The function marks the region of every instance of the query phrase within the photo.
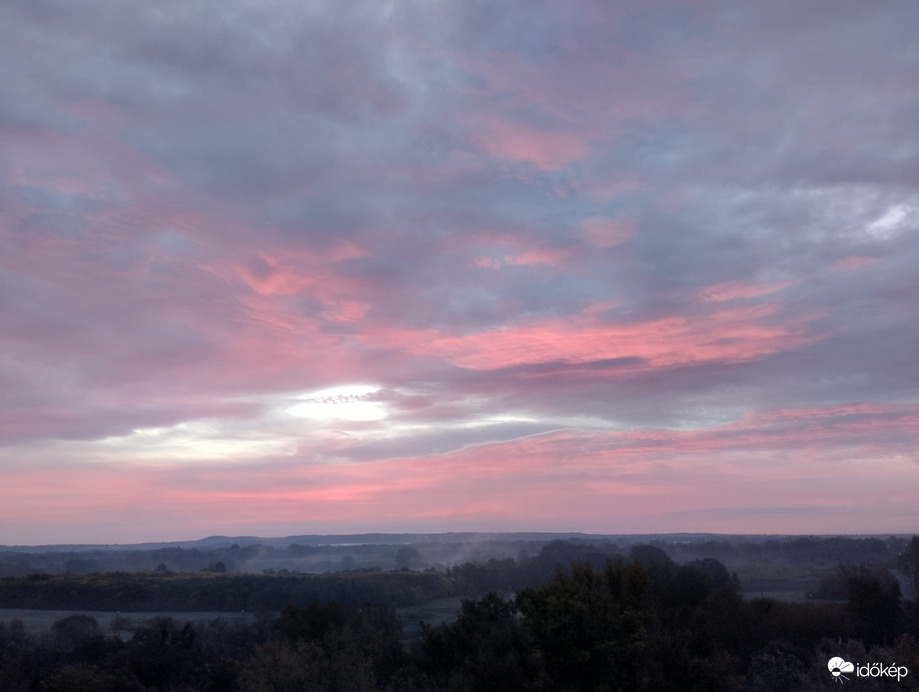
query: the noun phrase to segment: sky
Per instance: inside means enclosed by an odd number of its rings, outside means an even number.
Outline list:
[[[0,5],[0,545],[191,540],[214,534],[276,536],[315,533],[484,531],[685,532],[821,534],[917,532],[919,527],[919,7],[915,0],[636,1],[332,0],[1,0]]]

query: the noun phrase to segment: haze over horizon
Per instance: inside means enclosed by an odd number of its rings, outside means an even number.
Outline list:
[[[376,2],[35,0],[0,5],[0,544],[121,543],[187,540],[215,534],[272,536],[377,532],[520,531],[607,533],[904,534],[919,531],[919,40],[916,2],[634,2]]]

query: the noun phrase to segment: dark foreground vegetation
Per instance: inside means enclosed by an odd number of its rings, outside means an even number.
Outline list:
[[[859,690],[919,689],[919,610],[914,600],[903,600],[898,582],[884,566],[852,562],[837,566],[832,587],[842,589],[844,599],[792,603],[739,595],[737,580],[720,561],[707,556],[678,564],[659,547],[638,544],[622,555],[616,547],[557,542],[547,544],[536,557],[460,564],[446,571],[358,571],[321,575],[230,575],[219,571],[191,574],[161,572],[83,575],[41,575],[0,580],[0,607],[114,609],[117,602],[125,614],[105,630],[91,614],[75,614],[57,621],[47,633],[29,635],[21,621],[0,622],[0,691],[143,691],[456,690],[650,690],[661,691],[720,690],[840,690],[826,663],[836,655],[852,662],[903,666],[910,674],[904,679],[881,678],[853,681]],[[394,606],[479,589],[494,591],[464,601],[455,621],[423,628],[418,637],[406,638]],[[135,624],[128,610],[249,610],[257,614],[245,620],[188,623],[163,616]],[[912,577],[919,573],[919,539],[913,538],[900,553],[897,566]]]

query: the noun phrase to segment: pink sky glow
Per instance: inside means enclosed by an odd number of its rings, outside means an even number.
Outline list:
[[[880,8],[858,0],[839,0],[830,6],[797,3],[541,1],[494,3],[404,1],[377,3],[153,0],[145,5],[53,0],[0,5],[0,544],[165,542],[213,535],[467,531],[811,533],[908,533],[919,531],[919,50],[919,4],[901,0]]]

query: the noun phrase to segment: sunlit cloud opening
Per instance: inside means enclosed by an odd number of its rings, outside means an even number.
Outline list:
[[[111,437],[90,444],[95,457],[106,458],[128,459],[148,463],[186,461],[232,461],[285,454],[290,452],[288,441],[280,439],[259,439],[242,432],[233,431],[216,422],[185,422],[173,426],[137,429],[128,435]]]
[[[344,385],[311,392],[299,396],[297,402],[285,409],[285,413],[297,417],[323,421],[334,420],[361,421],[375,421],[385,419],[388,414],[386,403],[371,399],[381,388],[373,385]]]
[[[888,239],[904,229],[904,223],[910,216],[915,214],[916,209],[904,204],[899,204],[891,207],[879,218],[867,226],[867,232],[872,235],[880,239]]]

